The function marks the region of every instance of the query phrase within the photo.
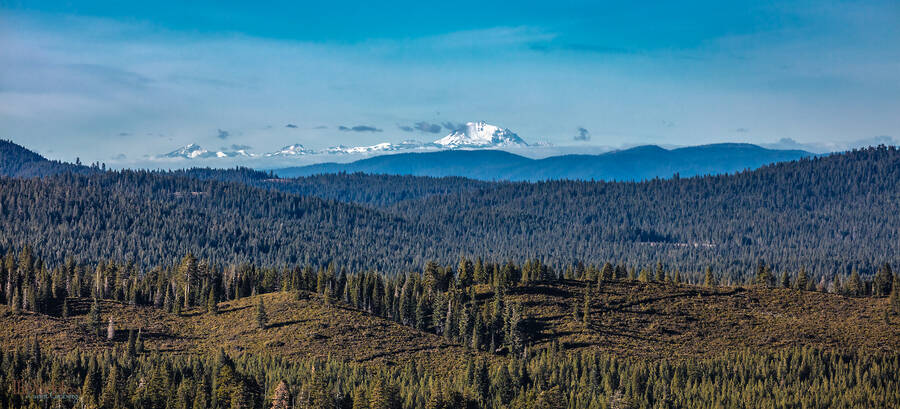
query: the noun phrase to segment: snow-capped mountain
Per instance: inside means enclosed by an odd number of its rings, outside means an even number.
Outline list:
[[[367,146],[351,146],[339,145],[319,150],[309,149],[300,144],[294,144],[286,146],[276,151],[263,154],[257,154],[251,153],[244,149],[237,149],[229,150],[225,148],[217,151],[206,150],[193,143],[158,157],[164,159],[201,159],[224,158],[292,158],[309,155],[332,155],[373,154],[414,150],[427,151],[464,148],[476,149],[512,147],[525,147],[530,146],[517,135],[508,129],[489,124],[479,121],[466,123],[463,127],[450,133],[446,136],[433,142],[425,143],[414,140],[408,140],[398,143],[385,142]],[[237,145],[233,148],[241,147]]]
[[[193,143],[163,155],[160,156],[163,158],[183,158],[187,159],[210,158],[222,158],[245,157],[252,157],[256,155],[248,152],[244,149],[239,149],[231,151],[222,150],[218,151],[212,151],[204,149],[198,145]]]
[[[412,140],[407,140],[397,144],[387,142],[369,146],[364,146],[350,147],[343,145],[341,145],[330,147],[321,151],[321,153],[328,154],[360,154],[365,153],[388,152],[415,149],[424,147],[425,145],[420,142]]]
[[[208,150],[203,149],[199,146],[195,144],[190,144],[183,147],[163,155],[159,155],[162,157],[169,158],[185,158],[190,159],[208,157],[212,156]]]
[[[343,145],[334,146],[324,149],[321,153],[334,154],[353,154],[377,152],[392,151],[397,149],[390,143],[381,143],[376,145],[366,146],[361,146],[351,147]]]
[[[265,154],[264,156],[271,157],[277,156],[290,157],[295,156],[315,154],[317,152],[314,150],[305,148],[302,144],[292,144],[284,147],[277,151]]]
[[[481,148],[515,146],[527,146],[527,144],[517,135],[508,129],[488,124],[482,121],[477,122],[469,122],[463,127],[434,142],[438,146],[449,149],[462,148]]]

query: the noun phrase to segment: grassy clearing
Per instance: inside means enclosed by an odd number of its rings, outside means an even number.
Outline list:
[[[742,288],[716,288],[623,281],[608,282],[598,289],[595,283],[568,281],[556,283],[537,283],[508,290],[508,300],[524,305],[526,333],[533,347],[542,347],[556,340],[567,349],[601,350],[623,356],[654,359],[704,356],[747,349],[774,350],[803,346],[831,349],[853,348],[874,351],[900,351],[900,317],[886,317],[887,299],[849,298],[836,295],[780,289]],[[69,319],[18,311],[0,305],[0,345],[4,350],[26,344],[36,337],[43,347],[56,350],[125,348],[129,330],[141,330],[146,350],[172,354],[190,354],[208,352],[223,348],[228,352],[269,353],[292,359],[324,357],[376,365],[420,362],[431,368],[453,368],[473,352],[433,334],[421,332],[340,304],[328,305],[315,293],[298,300],[293,293],[271,293],[218,304],[219,314],[210,314],[195,308],[176,316],[150,307],[137,307],[106,300],[102,302],[102,339],[90,330],[87,312],[91,302],[87,299],[69,299],[71,315]],[[582,308],[586,288],[591,292],[590,317],[587,324],[574,318],[574,304]],[[258,328],[255,310],[261,296],[269,316],[266,329]],[[106,324],[111,314],[116,330],[115,340],[106,341]],[[488,287],[478,288],[479,302],[489,302],[492,296]]]
[[[603,350],[621,355],[652,358],[695,357],[748,348],[763,350],[773,350],[799,346],[811,346],[825,349],[854,348],[875,351],[900,351],[900,317],[885,317],[889,307],[887,299],[867,298],[850,298],[837,295],[784,289],[748,288],[705,288],[696,286],[620,281],[608,282],[598,289],[596,283],[567,281],[562,283],[538,284],[512,289],[509,293],[513,301],[522,303],[525,308],[531,341],[538,346],[556,340],[568,348],[587,348]],[[586,288],[591,292],[591,315],[587,325],[575,319],[573,312],[575,303],[582,309]]]

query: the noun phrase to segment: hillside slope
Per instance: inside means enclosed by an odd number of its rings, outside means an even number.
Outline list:
[[[0,140],[0,176],[17,177],[39,177],[64,173],[76,173],[85,174],[99,171],[98,169],[94,169],[84,166],[49,160],[34,152],[12,142],[7,140]]]
[[[66,256],[75,255],[83,260],[133,260],[140,265],[160,265],[188,252],[220,263],[250,261],[269,265],[290,264],[305,262],[324,264],[334,261],[360,269],[368,268],[389,257],[407,261],[411,258],[398,242],[411,228],[399,217],[355,205],[283,193],[240,184],[188,178],[150,172],[121,171],[100,173],[88,176],[66,174],[36,179],[18,179],[0,178],[0,222],[3,244],[32,244],[38,253],[52,265],[60,265]]]
[[[782,289],[744,288],[709,288],[621,280],[609,282],[598,290],[595,282],[570,281],[534,283],[509,289],[507,301],[524,305],[524,330],[531,349],[538,349],[557,343],[567,350],[591,350],[649,359],[696,358],[714,356],[729,351],[776,351],[805,346],[838,351],[847,349],[897,353],[900,349],[900,317],[885,314],[889,307],[886,299],[841,297],[837,295]],[[219,303],[217,315],[194,309],[175,316],[150,307],[136,307],[105,300],[102,304],[103,336],[110,315],[118,332],[113,342],[89,333],[87,312],[90,302],[86,299],[70,299],[71,318],[13,311],[3,305],[0,310],[0,347],[7,349],[25,344],[33,337],[39,337],[42,347],[54,350],[122,348],[127,341],[127,331],[141,329],[146,350],[170,354],[214,352],[221,347],[228,352],[269,353],[288,359],[331,357],[352,362],[380,364],[416,361],[435,369],[456,364],[474,352],[434,334],[418,331],[338,303],[328,306],[320,296],[310,293],[306,299],[296,299],[294,293],[280,292]],[[573,319],[573,306],[582,305],[585,288],[592,294],[589,324]],[[255,325],[258,299],[263,298],[269,316],[266,330]],[[479,290],[479,303],[489,303],[492,295],[486,287]]]
[[[38,336],[43,348],[64,352],[73,348],[95,349],[121,348],[127,343],[129,330],[140,331],[147,352],[156,351],[167,354],[198,354],[214,352],[221,348],[232,354],[239,352],[276,355],[287,359],[332,358],[361,363],[381,364],[414,361],[431,363],[433,368],[439,368],[441,362],[455,362],[467,354],[464,348],[448,343],[441,337],[420,331],[341,305],[328,305],[316,294],[307,294],[311,298],[296,300],[293,293],[282,292],[244,298],[219,304],[219,314],[210,314],[197,309],[185,311],[180,315],[170,314],[152,307],[137,307],[109,300],[102,302],[102,339],[90,331],[88,312],[91,303],[89,299],[69,299],[71,311],[69,319],[28,312],[13,312],[6,305],[0,308],[0,345],[5,351]],[[269,321],[265,329],[258,328],[256,322],[257,305],[261,297],[264,301]],[[113,318],[116,334],[113,341],[105,340],[109,317]]]
[[[524,304],[532,343],[537,347],[556,340],[567,349],[586,348],[614,353],[618,355],[658,359],[711,356],[724,351],[739,351],[744,349],[772,351],[795,347],[814,347],[824,349],[857,348],[874,351],[900,351],[900,317],[893,316],[886,321],[890,307],[886,299],[850,298],[837,295],[787,289],[728,287],[706,288],[697,286],[619,280],[606,283],[598,289],[595,282],[569,281],[558,283],[541,283],[510,289],[509,301]],[[575,320],[573,311],[576,306],[583,310],[585,290],[590,294],[590,319],[588,324]]]

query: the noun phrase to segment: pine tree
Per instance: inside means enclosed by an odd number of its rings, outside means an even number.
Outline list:
[[[755,284],[763,286],[771,286],[773,281],[773,275],[769,267],[761,260],[760,260],[758,264],[755,280]]]
[[[259,302],[257,306],[256,321],[257,319],[258,328],[262,329],[266,329],[267,323],[267,316],[264,304],[263,297],[259,295]]]
[[[806,272],[805,268],[801,268],[798,274],[796,283],[795,288],[799,290],[807,290],[810,282],[808,274]]]
[[[184,295],[183,304],[184,308],[189,308],[191,305],[193,291],[196,286],[196,283],[199,278],[198,275],[198,265],[197,260],[191,253],[187,253],[182,259],[178,270],[184,285]]]
[[[14,294],[12,298],[12,307],[14,312],[20,312],[21,310],[21,306],[22,302],[21,301],[20,292],[18,288],[16,288],[14,292]]]
[[[32,338],[31,352],[31,356],[32,360],[36,363],[41,363],[42,354],[40,346],[37,337]]]
[[[490,391],[490,385],[491,387],[486,359],[481,361],[474,373],[474,377],[472,385],[480,402],[486,406]]]
[[[666,275],[661,262],[659,260],[657,263],[655,281],[658,282],[663,282],[665,281],[665,277]]]
[[[857,297],[862,295],[862,281],[857,270],[855,268],[851,274],[851,275],[846,284],[847,288],[846,291],[847,295],[853,297]]]
[[[320,269],[317,275],[316,288],[316,292],[319,294],[324,294],[325,290],[327,286],[327,278],[325,270]]]
[[[136,354],[136,341],[134,331],[131,329],[129,329],[128,334],[128,340],[126,352],[128,357],[134,357]]]
[[[894,274],[891,294],[890,295],[890,303],[892,307],[894,314],[896,315],[900,314],[900,274]]]
[[[216,298],[214,289],[211,288],[208,295],[207,300],[207,312],[208,312],[214,315],[218,314],[218,310]]]
[[[586,328],[589,326],[591,318],[591,305],[590,307],[591,299],[589,290],[586,286],[584,293],[584,298],[582,311],[583,317],[583,323]]]
[[[481,350],[483,325],[482,321],[481,314],[475,312],[475,319],[472,328],[471,346],[473,350]]]
[[[431,314],[425,295],[419,297],[416,307],[415,316],[416,328],[422,331],[428,331],[430,326],[428,318],[429,318]]]
[[[481,257],[479,257],[476,262],[474,266],[474,279],[478,284],[484,284],[488,282],[488,276]]]
[[[97,298],[93,298],[93,303],[89,312],[89,324],[90,326],[98,337],[101,337],[102,331],[101,313],[99,301]]]
[[[506,334],[504,338],[511,352],[515,356],[520,356],[524,349],[524,338],[521,326],[522,318],[521,307],[518,305],[513,305],[507,304]]]
[[[447,310],[444,322],[444,329],[443,334],[446,340],[453,341],[455,336],[456,324],[454,313],[454,304],[452,296],[447,303]]]
[[[135,352],[138,356],[139,355],[143,353],[145,349],[144,346],[144,342],[142,338],[142,331],[143,330],[139,329],[136,337],[135,346]]]
[[[110,369],[107,376],[107,380],[100,397],[100,403],[103,408],[114,408],[118,407],[119,395],[120,387],[119,383],[120,381],[117,366],[113,365]]]
[[[781,286],[784,288],[790,288],[790,277],[787,271],[783,271],[781,278]]]
[[[352,399],[353,400],[352,409],[369,409],[370,407],[369,400],[366,394],[366,389],[363,386],[357,387],[353,394]]]
[[[893,278],[893,273],[889,263],[884,263],[882,267],[878,271],[875,276],[873,286],[874,292],[876,296],[887,296],[891,293]]]
[[[712,270],[710,266],[707,266],[704,279],[704,286],[708,288],[716,286],[715,279],[713,275]]]
[[[600,274],[599,281],[604,281],[613,280],[614,276],[613,266],[607,261],[602,268]]]
[[[474,268],[472,262],[465,258],[461,258],[458,265],[457,272],[457,282],[460,288],[466,288],[473,283],[474,275]]]
[[[206,409],[210,407],[209,404],[210,393],[207,381],[205,376],[201,376],[196,391],[194,395],[194,399],[192,409]]]
[[[583,318],[581,307],[580,303],[576,300],[572,302],[572,312],[573,320],[576,322],[581,322]]]
[[[463,306],[459,313],[458,318],[459,316],[458,323],[459,327],[457,332],[458,336],[458,342],[463,345],[467,345],[469,340],[467,335],[471,334],[472,320],[472,316],[471,312],[472,308],[470,304],[466,304],[468,305]]]
[[[88,366],[88,370],[85,376],[82,386],[80,401],[83,404],[88,407],[92,407],[96,405],[97,400],[100,390],[101,376],[98,370],[95,361],[91,360]]]
[[[399,394],[396,387],[386,382],[383,378],[379,378],[376,382],[373,383],[369,396],[370,409],[401,409],[401,404],[399,398]]]
[[[649,273],[646,269],[642,269],[639,274],[638,279],[640,282],[644,282],[645,283],[649,281]]]
[[[180,291],[176,291],[174,301],[172,305],[172,313],[176,315],[180,315],[182,311],[182,305],[184,301],[184,297],[182,297],[182,293]]]

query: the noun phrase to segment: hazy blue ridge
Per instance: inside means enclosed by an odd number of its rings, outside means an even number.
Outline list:
[[[436,177],[457,176],[483,180],[533,181],[566,179],[577,180],[604,180],[637,181],[658,178],[668,178],[677,174],[682,177],[701,175],[730,173],[757,168],[767,164],[794,160],[814,155],[803,150],[773,150],[751,144],[733,143],[723,143],[673,149],[669,150],[653,145],[642,146],[595,155],[564,155],[538,159],[532,159],[500,150],[456,150],[422,153],[404,153],[378,156],[347,163],[325,163],[273,170],[279,177],[294,177],[345,172],[354,173],[430,176]]]

